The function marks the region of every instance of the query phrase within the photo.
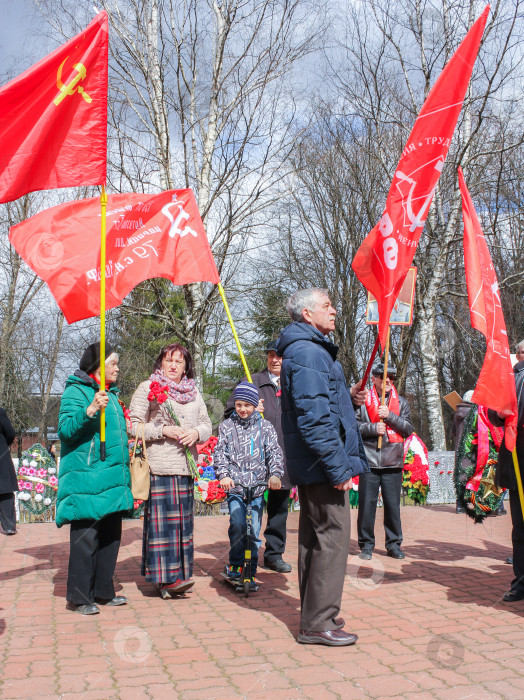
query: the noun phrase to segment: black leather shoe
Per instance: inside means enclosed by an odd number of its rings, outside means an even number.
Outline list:
[[[509,558],[505,558],[507,559],[505,560],[507,564],[512,565],[513,565],[513,557],[507,557]]]
[[[16,534],[16,530],[14,529],[9,529],[5,531],[6,536],[7,535],[14,535]]]
[[[127,604],[127,598],[123,596],[116,596],[112,599],[105,599],[95,598],[96,603],[106,606],[119,606]]]
[[[358,640],[358,636],[356,634],[348,633],[341,629],[340,629],[317,632],[301,630],[297,638],[297,642],[304,644],[320,644],[330,646],[346,646],[354,644]]]
[[[359,556],[360,559],[366,560],[370,560],[372,557],[372,550],[363,549],[360,553]]]
[[[524,599],[524,589],[511,589],[505,593],[503,597],[503,602],[514,602],[519,601]]]
[[[84,604],[78,605],[68,602],[67,605],[67,609],[83,615],[92,615],[100,613],[98,606],[94,603],[90,604]]]
[[[397,559],[405,559],[405,554],[398,548],[394,548],[387,551],[387,556]]]
[[[290,573],[292,570],[292,566],[286,562],[282,559],[272,561],[268,561],[264,560],[264,568],[280,573]]]

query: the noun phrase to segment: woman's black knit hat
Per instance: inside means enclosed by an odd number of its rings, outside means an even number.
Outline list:
[[[100,366],[100,342],[90,344],[85,350],[79,362],[79,368],[87,374],[89,374],[97,370]],[[105,348],[106,359],[116,350],[109,344],[107,342]]]

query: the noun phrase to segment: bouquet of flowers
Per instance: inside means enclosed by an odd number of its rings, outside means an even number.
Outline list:
[[[168,398],[168,386],[166,385],[162,386],[158,381],[151,381],[149,389],[148,400],[151,402],[156,401],[161,405],[165,403],[165,409],[176,426],[180,426],[180,423],[170,403],[166,402]],[[199,480],[199,472],[192,454],[189,447],[185,446],[186,457],[190,473],[194,480]]]
[[[226,492],[221,488],[220,483],[217,479],[213,466],[213,453],[218,441],[217,437],[211,436],[206,442],[198,446],[197,450],[201,459],[199,463],[199,477],[195,484],[195,498],[208,504],[221,503],[226,497]]]
[[[427,448],[420,438],[414,433],[404,442],[404,455],[403,478],[402,486],[407,495],[416,503],[423,505],[426,503],[430,485],[429,480],[429,460]]]
[[[18,499],[21,508],[36,516],[42,515],[55,503],[58,486],[57,469],[54,461],[44,446],[38,443],[23,453],[18,468],[18,482],[19,492]]]

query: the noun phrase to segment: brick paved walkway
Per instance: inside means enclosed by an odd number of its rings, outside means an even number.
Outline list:
[[[349,630],[359,633],[358,645],[346,649],[297,645],[298,595],[296,572],[288,576],[260,570],[261,591],[245,601],[220,576],[227,550],[227,517],[221,516],[196,519],[196,585],[193,593],[179,600],[162,601],[139,576],[141,522],[127,521],[115,579],[130,602],[126,607],[102,609],[101,614],[89,618],[64,610],[69,528],[56,529],[54,524],[21,525],[17,537],[0,536],[0,698],[122,699],[127,700],[186,698],[313,698],[439,698],[524,698],[524,602],[509,604],[500,602],[513,574],[504,559],[511,554],[509,516],[488,519],[481,527],[454,513],[452,507],[403,508],[406,561],[385,558],[381,510],[377,515],[377,552],[370,563],[358,560],[353,536],[342,610]],[[290,514],[288,560],[296,562],[298,513]],[[356,531],[356,511],[352,511],[353,525]]]

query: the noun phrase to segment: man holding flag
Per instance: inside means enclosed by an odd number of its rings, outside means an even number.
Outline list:
[[[503,441],[499,453],[499,460],[497,466],[497,481],[498,485],[509,489],[510,499],[510,509],[512,521],[513,568],[515,577],[510,588],[503,596],[504,602],[512,602],[524,599],[524,519],[518,492],[517,477],[514,466],[513,455]],[[518,418],[516,442],[516,454],[519,467],[520,478],[524,481],[524,341],[516,347],[518,363],[513,368],[515,376],[516,392],[518,404]],[[505,413],[489,410],[489,418],[496,425],[504,425]]]

